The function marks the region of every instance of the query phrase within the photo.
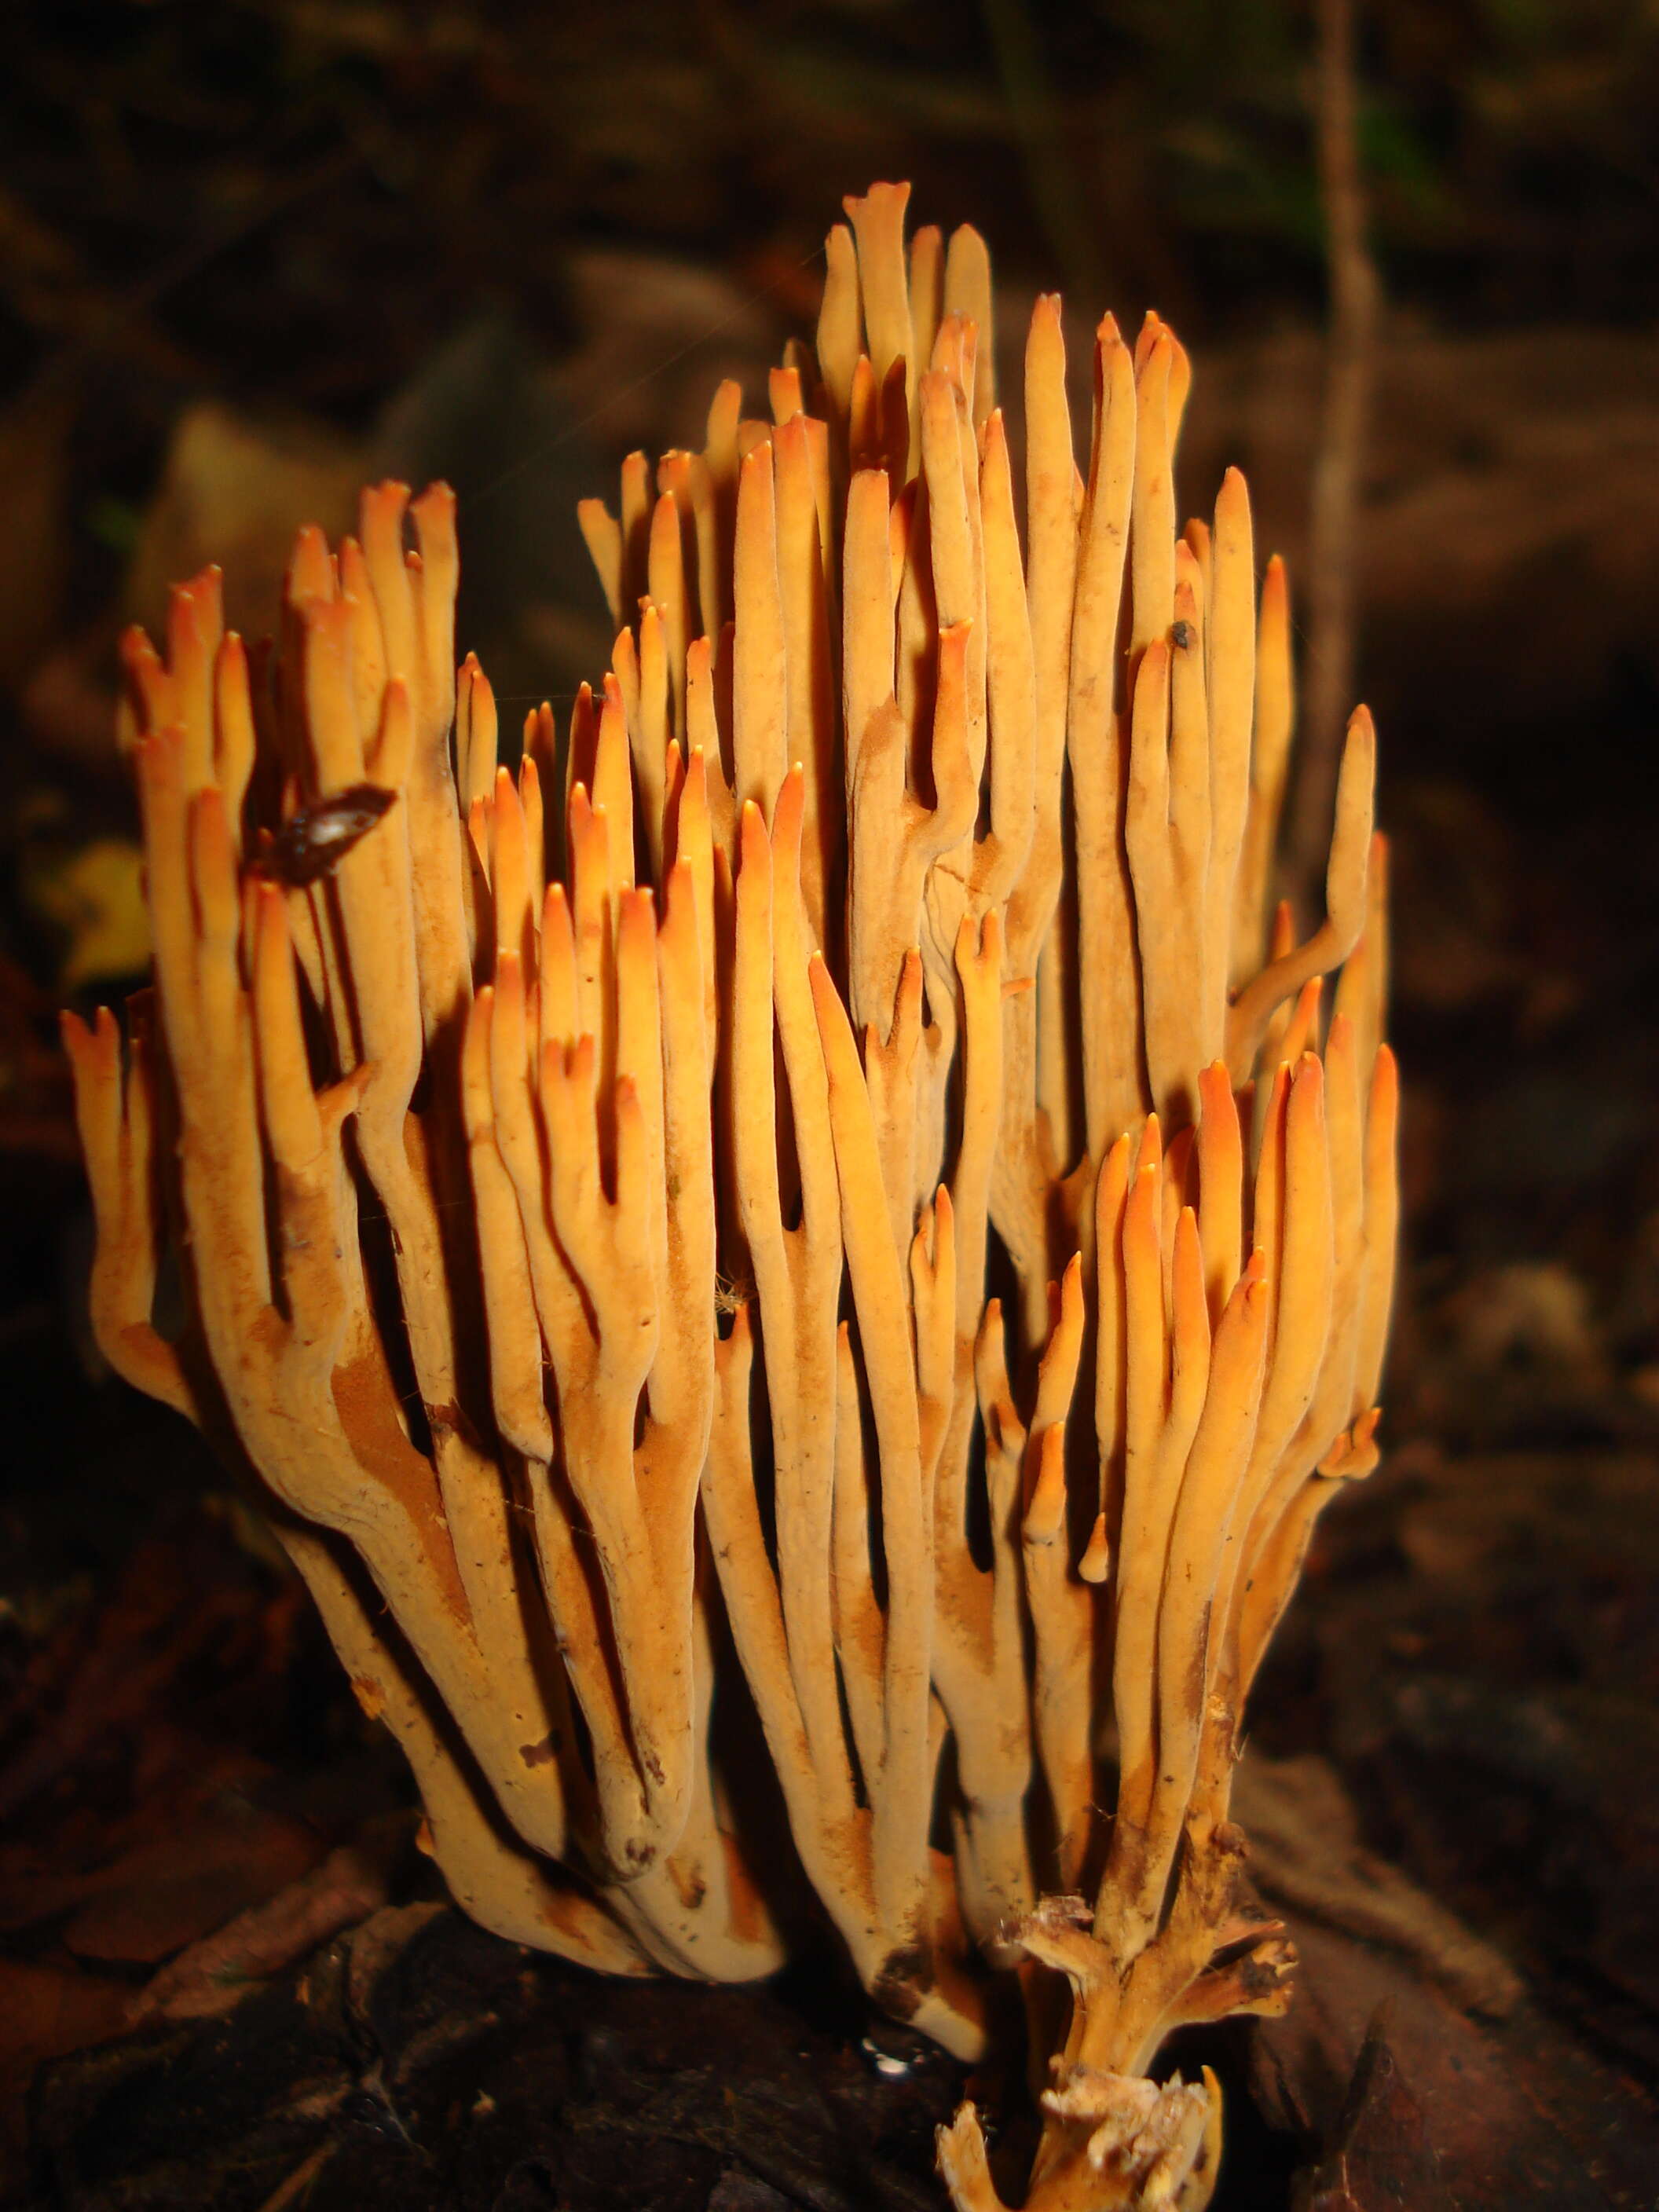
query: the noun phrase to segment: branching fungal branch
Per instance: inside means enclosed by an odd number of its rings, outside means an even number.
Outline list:
[[[1247,490],[1230,471],[1211,520],[1177,528],[1172,463],[1190,374],[1179,342],[1154,316],[1131,349],[1108,317],[1093,347],[1093,434],[1079,471],[1057,298],[1037,301],[1025,350],[1023,484],[992,383],[988,263],[974,232],[903,234],[906,189],[876,185],[832,232],[816,346],[792,346],[757,420],[722,386],[702,451],[624,464],[619,511],[580,514],[619,632],[603,692],[530,715],[516,771],[499,763],[495,703],[476,659],[455,667],[453,501],[369,490],[356,538],[298,540],[275,655],[252,659],[222,626],[216,571],[174,592],[163,653],[130,638],[122,729],[143,803],[156,977],[128,1025],[65,1020],[99,1227],[94,1320],[114,1366],[198,1422],[259,1487],[364,1700],[404,1741],[426,1804],[430,1845],[465,1909],[507,1936],[615,1972],[753,1978],[784,1955],[779,1879],[756,1863],[769,1818],[739,1709],[753,1708],[803,1873],[873,1996],[964,2057],[981,2048],[991,1972],[1018,1967],[1042,2021],[1042,1967],[1073,1992],[1029,2203],[1052,2209],[1207,2203],[1221,2136],[1214,2084],[1155,2087],[1146,2071],[1170,2029],[1287,2002],[1290,1947],[1249,1904],[1228,1802],[1243,1704],[1325,1503],[1371,1466],[1395,1239],[1395,1065],[1382,1036],[1386,921],[1369,716],[1349,725],[1322,920],[1304,939],[1267,902],[1292,716],[1285,579],[1271,562],[1259,598]],[[941,2166],[959,2207],[995,2203],[972,2106],[941,2137]],[[188,1319],[173,1342],[154,1322],[163,1249],[176,1255]]]

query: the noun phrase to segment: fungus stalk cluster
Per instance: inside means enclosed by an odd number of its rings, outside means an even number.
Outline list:
[[[1246,486],[1230,471],[1209,520],[1178,526],[1172,471],[1189,365],[1156,316],[1130,346],[1108,317],[1092,349],[1092,434],[1078,465],[1058,299],[1038,300],[1025,342],[1022,466],[995,399],[988,262],[975,232],[903,234],[906,188],[876,185],[832,232],[815,346],[792,345],[757,419],[722,385],[702,450],[624,464],[619,510],[580,516],[619,631],[603,691],[529,716],[516,769],[499,763],[496,707],[474,659],[455,667],[453,501],[447,489],[367,491],[356,538],[299,538],[274,651],[251,656],[222,623],[216,571],[174,592],[163,653],[130,638],[122,732],[142,799],[155,975],[128,1023],[65,1021],[98,1222],[94,1319],[112,1365],[202,1425],[258,1486],[365,1705],[399,1736],[424,1800],[428,1844],[460,1905],[502,1936],[612,1972],[744,1979],[769,1972],[799,1931],[775,1864],[778,1801],[803,1874],[872,1997],[964,2057],[980,2051],[1000,1971],[1045,2034],[1067,1980],[1030,2205],[1206,2204],[1221,2126],[1215,2086],[1146,2078],[1173,2027],[1285,2005],[1292,1954],[1245,1891],[1228,1801],[1243,1704],[1324,1504],[1370,1467],[1395,1237],[1395,1063],[1381,1039],[1385,927],[1369,717],[1355,714],[1342,763],[1322,921],[1303,939],[1269,895],[1293,711],[1285,577],[1271,562],[1259,592]],[[941,2136],[941,2166],[959,2207],[996,2203],[972,2106]],[[164,1254],[183,1287],[175,1339],[155,1324]]]

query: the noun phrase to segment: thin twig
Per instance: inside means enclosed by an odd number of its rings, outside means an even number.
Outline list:
[[[1320,177],[1325,222],[1329,307],[1325,401],[1314,475],[1307,596],[1309,638],[1302,735],[1288,853],[1290,890],[1301,904],[1308,894],[1315,905],[1329,836],[1337,771],[1347,713],[1353,703],[1358,520],[1371,392],[1380,284],[1366,239],[1366,215],[1357,131],[1356,0],[1316,0],[1318,46],[1315,96]]]

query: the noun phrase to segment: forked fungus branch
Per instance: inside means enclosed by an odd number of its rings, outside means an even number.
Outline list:
[[[875,185],[831,232],[816,344],[792,344],[758,419],[723,385],[701,451],[625,463],[618,514],[589,501],[580,517],[619,631],[603,690],[529,716],[516,770],[499,764],[496,705],[474,659],[455,668],[453,499],[380,485],[338,549],[301,534],[269,657],[223,631],[215,570],[174,592],[163,653],[131,637],[122,735],[142,797],[156,976],[127,1025],[65,1020],[100,1231],[93,1294],[99,1340],[120,1373],[196,1420],[257,1483],[365,1704],[401,1738],[424,1799],[430,1845],[459,1904],[501,1934],[614,1972],[759,1977],[784,1956],[781,1883],[761,1859],[779,1795],[804,1875],[874,1998],[963,2057],[981,2049],[994,1973],[1017,1970],[1040,2033],[1060,1974],[1073,1992],[1028,2203],[1052,2209],[1207,2203],[1220,2146],[1216,2088],[1146,2078],[1170,2029],[1287,2003],[1292,1953],[1244,1890],[1228,1799],[1243,1703],[1324,1504],[1371,1466],[1395,1226],[1394,1060],[1381,1038],[1385,935],[1369,716],[1348,726],[1322,921],[1302,938],[1269,892],[1293,712],[1285,576],[1257,570],[1246,486],[1230,471],[1210,519],[1178,526],[1172,470],[1189,364],[1156,316],[1131,346],[1108,317],[1092,349],[1092,436],[1076,458],[1058,299],[1037,301],[1025,343],[1020,468],[996,397],[988,258],[974,231],[903,233],[906,188]],[[996,2203],[971,2106],[940,2140],[957,2204]],[[160,1269],[179,1273],[186,1323],[171,1342],[154,1325]]]

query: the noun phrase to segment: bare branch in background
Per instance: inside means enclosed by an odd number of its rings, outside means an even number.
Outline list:
[[[1318,44],[1315,102],[1329,287],[1329,321],[1325,405],[1314,477],[1307,592],[1308,632],[1304,726],[1287,857],[1288,888],[1301,905],[1316,900],[1347,714],[1354,689],[1358,516],[1371,396],[1380,283],[1367,243],[1364,200],[1358,141],[1355,0],[1316,0]]]

